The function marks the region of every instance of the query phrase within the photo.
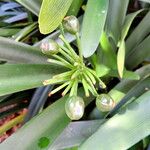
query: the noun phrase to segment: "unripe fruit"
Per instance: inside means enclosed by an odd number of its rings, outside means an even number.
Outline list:
[[[113,99],[107,94],[100,94],[102,95],[98,95],[96,99],[96,105],[99,110],[103,112],[107,112],[113,109],[115,105],[115,103]]]
[[[69,97],[66,102],[65,106],[65,110],[68,117],[72,120],[80,120],[78,119],[82,118],[83,114],[84,114],[84,110],[85,106],[84,102],[82,98],[77,96],[71,96],[73,97]]]
[[[59,51],[59,46],[54,40],[50,39],[48,40],[47,40],[43,42],[42,43],[40,47],[42,51],[44,54],[49,56],[52,55],[57,54]]]
[[[63,25],[64,29],[68,32],[72,34],[77,34],[75,33],[79,32],[79,23],[78,19],[74,16],[68,16],[64,18]]]

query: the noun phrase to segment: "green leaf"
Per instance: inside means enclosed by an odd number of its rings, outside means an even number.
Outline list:
[[[68,97],[69,96],[65,96],[54,103],[44,110],[43,112],[32,119],[27,123],[16,133],[6,140],[1,144],[0,145],[0,149],[11,150],[9,149],[22,150],[41,150],[41,148],[39,146],[39,142],[41,142],[41,138],[46,137],[48,140],[49,138],[49,145],[47,146],[45,150],[49,148],[47,147],[50,146],[59,135],[64,129],[71,121],[67,116],[65,112],[65,103]],[[89,98],[85,97],[84,98],[84,94],[83,90],[80,90],[79,95],[83,97],[86,103],[88,103],[94,99],[90,97]],[[16,145],[16,141],[17,139],[17,143]],[[48,144],[43,144],[46,145]]]
[[[150,57],[150,35],[144,40],[142,41],[144,42],[142,42],[136,47],[130,51],[126,57],[126,64],[127,68],[132,69],[134,68],[138,65],[144,61],[144,59],[145,59]]]
[[[78,13],[83,2],[83,0],[73,0],[73,1],[67,13],[67,17],[68,16],[72,15],[77,16]]]
[[[101,47],[98,47],[97,54],[93,54],[90,58],[91,63],[93,67],[96,72],[97,76],[100,77],[107,75],[110,71],[110,68],[109,67],[105,65],[105,59],[102,59],[106,57],[102,55],[104,55],[101,49],[99,48]]]
[[[125,69],[123,76],[123,78],[127,79],[138,80],[140,79],[140,76],[135,72],[130,71],[126,70]]]
[[[26,36],[30,34],[34,31],[35,31],[36,28],[37,30],[37,25],[38,25],[36,21],[35,23],[33,23],[27,26],[21,30],[13,36],[13,39],[15,39],[15,41],[23,41],[23,40]]]
[[[126,49],[125,45],[125,41],[124,41],[128,33],[130,27],[135,17],[142,11],[144,10],[140,10],[134,13],[132,13],[126,16],[125,20],[121,34],[121,38],[120,45],[117,56],[117,63],[119,76],[122,78],[123,77],[125,58],[125,53]]]
[[[149,110],[150,104],[149,98],[150,96],[150,91],[148,91],[137,99],[137,100],[126,107],[127,108],[121,111],[121,112],[110,119],[105,123],[89,138],[83,143],[79,149],[80,150],[91,150],[94,146],[94,150],[99,150],[99,148],[104,149],[118,150],[123,149],[127,149],[142,139],[150,134],[150,108]]]
[[[60,24],[62,20],[66,14],[73,0],[56,0],[58,1],[54,0],[43,0],[42,5],[40,10],[39,19],[39,24],[40,32],[43,34],[47,34],[55,30]]]
[[[123,80],[112,89],[109,93],[110,96],[117,102],[119,102],[126,94],[132,87],[136,85],[136,84],[140,81],[136,80],[125,79]],[[140,76],[140,80],[141,80],[147,77],[148,76],[149,76],[150,69],[150,65],[145,65],[147,66],[144,66],[134,72],[136,73]]]
[[[103,32],[100,43],[101,45],[101,50],[102,52],[100,53],[103,53],[99,56],[102,57],[98,59],[103,59],[103,63],[112,69],[116,69],[117,67],[116,63],[117,65],[117,60],[115,52],[112,47],[105,32]]]
[[[150,32],[150,20],[149,22],[150,18],[150,10],[147,14],[139,24],[133,31],[130,35],[126,41],[126,53],[128,56],[128,53],[138,45]]]
[[[29,0],[31,1],[25,0],[16,0],[16,1],[32,12],[34,14],[37,16],[38,16],[40,9],[42,1],[43,0]]]
[[[110,70],[111,69],[106,66],[101,64],[96,64],[95,69],[96,73],[98,77],[102,77],[109,74]]]
[[[121,79],[123,77],[124,67],[125,53],[125,44],[124,40],[123,40],[120,45],[117,55],[117,62],[118,72]]]
[[[122,106],[125,107],[126,107],[127,104],[125,103],[130,103],[140,96],[148,90],[145,90],[150,88],[150,76],[146,78],[141,80],[142,81],[140,81],[128,91],[121,101],[119,101],[119,102],[114,109],[109,112],[109,115],[110,113],[112,117],[112,114],[116,113],[116,110],[118,113],[118,111]]]
[[[84,57],[89,57],[96,51],[97,47],[98,47],[102,32],[104,28],[106,17],[108,6],[108,0],[98,0],[94,1],[92,0],[88,0],[88,2],[86,8],[85,14],[83,20],[82,28],[81,33],[81,46],[82,52]]]
[[[132,23],[136,16],[144,10],[144,9],[137,11],[133,13],[129,14],[126,16],[124,24],[122,29],[121,36],[121,40],[125,39],[128,33],[130,27]]]
[[[64,149],[66,150],[66,148],[70,148],[76,146],[78,146],[85,140],[95,132],[98,128],[105,120],[103,119],[99,120],[85,121],[83,121],[71,122],[58,137],[50,147],[49,149]]]
[[[47,79],[49,79],[54,75],[63,72],[64,68],[58,66],[39,64],[7,64],[5,65],[0,65],[0,71],[1,69],[0,78],[0,96],[20,91],[37,87],[42,86],[43,86],[43,84],[42,82]]]
[[[127,79],[138,80],[140,79],[140,76],[135,72],[129,71],[125,69],[124,70],[123,75],[123,79]],[[118,77],[118,71],[116,70],[110,70],[109,75],[113,77]]]
[[[129,0],[110,0],[108,12],[106,24],[106,33],[113,38],[116,44],[116,46],[118,42],[121,37],[121,33],[123,24],[124,24],[125,18],[126,15],[129,2]]]
[[[48,59],[42,54],[44,53],[41,53],[39,49],[28,45],[23,43],[17,42],[16,42],[13,40],[6,38],[0,37],[0,59],[2,60],[6,60],[15,62],[24,63],[46,63],[46,59]]]
[[[7,37],[11,36],[15,34],[21,30],[18,28],[0,28],[0,36]]]

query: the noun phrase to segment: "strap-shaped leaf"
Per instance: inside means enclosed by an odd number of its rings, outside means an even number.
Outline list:
[[[61,149],[65,149],[70,148],[76,146],[78,146],[85,140],[95,132],[98,128],[105,120],[103,119],[101,120],[84,121],[71,122],[59,136],[50,147],[49,150],[52,149],[56,149],[54,150]]]
[[[117,102],[119,102],[126,94],[132,87],[136,85],[136,84],[140,81],[136,80],[125,79],[123,80],[119,83],[112,89],[110,90],[109,95]],[[136,73],[140,76],[140,80],[141,80],[147,77],[148,75],[149,77],[150,71],[150,65],[146,65],[142,67],[135,71],[135,73]]]
[[[126,48],[127,46],[126,50],[126,54],[127,54],[139,44],[150,32],[150,20],[149,22],[150,18],[150,10],[139,24],[133,31],[128,38],[126,42]]]
[[[78,13],[83,2],[83,0],[73,0],[73,1],[67,13],[67,17],[68,16],[72,15],[77,16]]]
[[[111,116],[117,112],[119,111],[119,110],[122,106],[125,107],[126,107],[126,103],[128,103],[132,101],[137,98],[144,93],[145,93],[145,88],[149,89],[150,87],[150,75],[149,77],[144,79],[140,81],[134,86],[133,86],[125,96],[122,100],[121,98],[121,102],[120,100],[119,102],[115,107],[114,109],[109,112],[109,113]]]
[[[122,27],[124,23],[126,14],[127,13],[128,3],[129,5],[129,0],[110,0],[109,9],[107,17],[106,26],[106,30],[107,34],[113,38],[116,44],[117,44],[121,36]]]
[[[118,51],[117,58],[117,63],[119,76],[122,78],[123,76],[124,69],[125,57],[125,53],[126,49],[125,45],[125,41],[124,41],[126,37],[130,27],[134,19],[142,10],[140,10],[134,13],[130,13],[132,14],[127,15],[122,29],[121,36],[120,46]]]
[[[123,77],[124,67],[125,53],[125,44],[124,40],[122,41],[121,42],[117,55],[117,62],[118,72],[121,79]]]
[[[129,52],[126,58],[126,65],[129,69],[133,69],[134,68],[142,62],[145,61],[143,60],[150,57],[150,34],[148,37],[143,40],[140,44]]]
[[[64,68],[58,66],[39,64],[7,64],[5,65],[0,65],[0,96],[20,91],[37,87],[42,86],[43,86],[43,84],[42,82],[47,79],[49,79],[55,74],[63,72],[63,70]]]
[[[145,9],[141,9],[141,10],[135,12],[127,15],[125,19],[125,20],[122,30],[121,35],[121,39],[125,39],[127,35],[131,25],[136,16],[144,10]]]
[[[62,20],[66,14],[73,0],[64,0],[66,1],[62,0],[43,0],[42,5],[40,10],[39,19],[39,24],[40,32],[44,34],[48,34],[49,33],[56,29],[60,24]]]
[[[22,41],[28,37],[26,36],[31,36],[31,33],[36,30],[37,30],[37,24],[38,26],[37,22],[35,22],[27,26],[14,35],[13,34],[13,39],[15,39],[15,41]]]
[[[11,36],[15,34],[21,30],[18,28],[12,28],[14,29],[10,28],[0,28],[0,36],[7,37]]]
[[[150,134],[150,108],[149,110],[150,105],[150,101],[149,99],[150,95],[150,91],[148,91],[137,99],[137,100],[126,107],[127,108],[121,111],[121,112],[110,119],[105,123],[89,138],[83,143],[79,149],[80,150],[91,150],[94,146],[94,150],[98,150],[100,149],[105,150],[109,149],[114,150],[121,150],[130,148],[133,145],[142,139]]]
[[[43,0],[29,0],[31,1],[25,0],[16,0],[16,1],[25,7],[29,10],[34,14],[38,16],[40,9],[42,1]]]
[[[82,52],[84,57],[90,57],[96,50],[99,44],[100,39],[104,26],[105,23],[108,6],[108,0],[98,0],[92,1],[94,0],[88,0],[88,2],[86,8],[85,14],[83,19],[83,23],[81,33],[81,44]]]
[[[1,60],[5,60],[22,63],[46,63],[46,61],[47,57],[46,57],[42,54],[38,48],[30,46],[26,44],[18,42],[16,42],[13,40],[6,38],[0,37],[0,58]]]
[[[102,34],[100,42],[102,50],[101,48],[101,52],[102,51],[99,59],[104,61],[103,62],[103,63],[112,69],[117,69],[117,64],[116,66],[117,58],[115,52],[111,45],[105,32],[102,33],[104,34]]]
[[[139,80],[140,78],[140,76],[135,72],[129,71],[125,69],[124,68],[123,79],[128,79],[132,80],[130,79],[135,80]],[[113,77],[118,77],[118,70],[110,70],[109,75]]]

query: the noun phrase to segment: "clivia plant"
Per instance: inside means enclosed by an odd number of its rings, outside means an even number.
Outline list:
[[[18,22],[14,24],[0,23],[0,31],[4,31],[0,38],[0,108],[14,104],[14,107],[1,113],[1,118],[24,108],[28,109],[27,113],[19,116],[1,127],[0,128],[0,134],[3,134],[15,125],[21,122],[25,123],[17,132],[0,144],[0,149],[8,150],[12,149],[19,150],[37,150],[66,149],[93,150],[108,149],[112,150],[133,149],[145,149],[149,146],[150,124],[149,118],[150,116],[150,104],[149,100],[150,96],[150,67],[149,63],[150,53],[150,26],[149,22],[150,18],[149,3],[147,0],[121,0],[89,0],[85,1],[81,0],[29,0],[16,0],[20,5],[15,4],[10,7],[10,5],[5,5],[6,1],[0,2],[0,15],[7,18],[7,10],[11,10],[13,15],[16,8],[19,12],[21,5],[28,9],[28,20],[24,20],[26,23]],[[7,30],[12,31],[11,34],[6,34]],[[33,95],[30,102],[30,96]],[[28,89],[38,88],[35,90]]]

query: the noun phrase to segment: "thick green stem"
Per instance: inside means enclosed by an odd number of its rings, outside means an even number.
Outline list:
[[[62,93],[62,97],[63,95],[64,97],[71,88],[73,83],[71,80],[70,83]]]
[[[68,56],[70,55],[68,54],[60,48],[59,51],[66,59],[69,59],[67,60],[71,62],[70,63],[74,64],[75,62],[75,61],[72,57]]]
[[[67,68],[72,69],[72,66],[71,66],[67,64],[63,63],[60,61],[53,59],[48,59],[47,61],[54,64],[66,67]]]
[[[57,75],[55,75],[54,74],[53,79],[59,79],[65,77],[71,78],[71,77],[74,72],[74,70],[70,70],[72,71],[66,71],[68,72],[61,73]]]
[[[79,52],[79,56],[82,61],[83,61],[83,57],[82,52],[80,39],[78,31],[75,35],[76,37],[78,48]]]
[[[78,70],[76,71],[72,74],[71,79],[74,79],[78,77],[80,73],[80,71]]]
[[[72,55],[72,57],[77,58],[78,58],[78,56],[72,48],[68,41],[62,36],[64,35],[60,35],[59,37],[64,43],[70,51]]]
[[[43,85],[56,84],[60,84],[65,82],[71,79],[67,76],[66,77],[62,77],[58,79],[54,79],[54,78],[46,80],[43,82]]]
[[[74,58],[76,58],[72,56],[72,54],[68,48],[64,46],[60,45],[59,46],[60,48],[67,53],[70,57]]]
[[[53,57],[57,59],[63,63],[67,66],[68,66],[72,69],[73,69],[73,65],[72,65],[64,59],[61,57],[57,55],[53,55]]]
[[[93,70],[89,68],[87,68],[89,71],[90,72],[94,75],[97,80],[98,80],[101,87],[101,88],[105,89],[106,87],[105,83],[100,79],[99,78],[96,74],[97,73]]]
[[[61,85],[55,89],[50,92],[49,95],[50,97],[53,93],[54,94],[69,84],[70,82],[69,81]]]
[[[91,80],[94,86],[96,84],[96,80],[92,73],[90,72],[86,69],[85,72],[87,75]]]
[[[82,74],[84,75],[85,79],[91,88],[94,94],[94,96],[97,96],[98,95],[97,91],[96,91],[94,86],[91,80],[86,74],[87,73]]]
[[[82,82],[85,93],[86,97],[89,97],[90,96],[89,92],[88,85],[84,78],[82,78]]]
[[[62,24],[61,22],[59,26],[60,32],[64,37],[65,33],[64,35],[64,29]]]
[[[74,80],[70,93],[70,97],[73,96],[77,96],[77,92],[78,82],[77,80]]]

